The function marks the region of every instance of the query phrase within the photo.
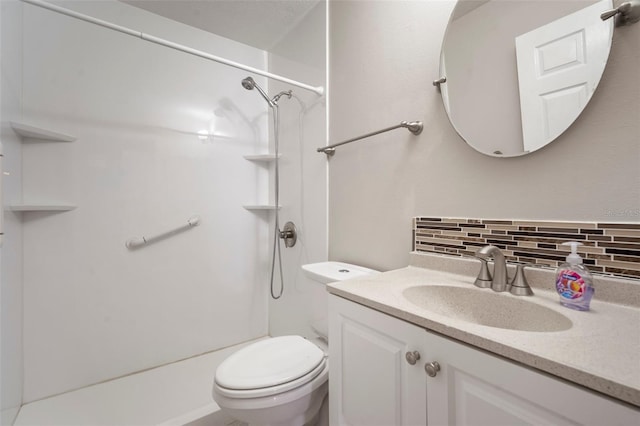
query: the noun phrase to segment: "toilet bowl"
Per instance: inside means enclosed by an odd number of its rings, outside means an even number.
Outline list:
[[[245,347],[230,356],[222,362],[216,371],[212,394],[215,401],[226,414],[249,425],[274,426],[292,426],[315,425],[321,408],[328,392],[328,377],[329,367],[328,352],[321,341],[313,342],[300,336],[280,336],[262,340]],[[324,262],[319,264],[304,265],[305,274],[314,280],[323,284],[350,278],[354,275],[343,271],[358,271],[358,277],[379,272],[352,265],[335,262]]]
[[[213,398],[228,415],[251,425],[299,425],[312,424],[328,391],[328,361],[326,353],[316,345],[300,336],[281,336],[263,340],[248,346],[228,357],[217,369],[213,389]]]

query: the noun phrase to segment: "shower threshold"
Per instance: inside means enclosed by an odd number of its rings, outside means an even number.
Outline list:
[[[202,425],[217,426],[237,426],[245,423],[236,422],[221,413],[218,406],[213,400],[211,395],[213,376],[218,365],[229,355],[240,348],[260,339],[248,342],[137,373],[23,405],[15,421],[14,426],[40,425],[55,426],[137,426],[150,425],[173,426],[198,426]]]

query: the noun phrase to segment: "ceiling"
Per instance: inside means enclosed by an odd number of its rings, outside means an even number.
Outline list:
[[[291,30],[300,22],[303,18],[320,0],[120,0],[128,4],[185,24],[264,50],[270,50]]]

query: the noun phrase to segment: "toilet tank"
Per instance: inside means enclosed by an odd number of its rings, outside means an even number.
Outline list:
[[[359,266],[346,263],[331,261],[316,263],[301,265],[306,276],[315,281],[323,284],[327,284],[333,282],[342,281],[353,278],[371,275],[380,273],[379,271]]]
[[[353,278],[379,274],[380,272],[375,270],[351,264],[332,261],[301,265],[305,275],[312,280],[325,285],[332,282],[342,281]],[[328,341],[328,324],[326,314],[323,317],[315,320],[310,325],[317,335],[326,342]]]

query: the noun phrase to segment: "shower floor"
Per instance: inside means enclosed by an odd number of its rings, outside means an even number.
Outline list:
[[[36,425],[59,426],[134,426],[151,425],[174,426],[182,425],[197,426],[204,425],[213,426],[244,425],[223,415],[211,396],[212,382],[215,369],[228,355],[242,347],[261,339],[256,340],[127,376],[23,405],[13,425],[19,426]]]

